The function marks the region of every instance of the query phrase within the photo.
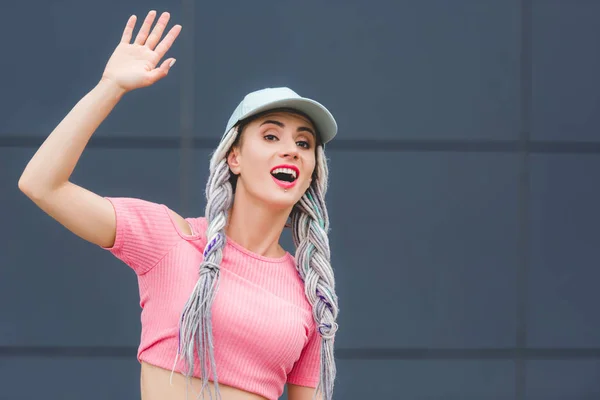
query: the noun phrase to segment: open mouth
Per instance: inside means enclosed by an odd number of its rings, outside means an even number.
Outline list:
[[[297,167],[290,165],[281,165],[272,169],[271,173],[276,183],[283,187],[288,188],[294,185],[299,175],[299,171]]]

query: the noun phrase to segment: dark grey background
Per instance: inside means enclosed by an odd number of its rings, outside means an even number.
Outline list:
[[[74,181],[102,195],[138,197],[166,204],[186,216],[202,215],[209,157],[234,107],[245,93],[262,87],[286,85],[327,105],[339,121],[339,138],[327,148],[332,178],[328,198],[332,226],[331,243],[341,309],[336,352],[339,365],[335,399],[566,400],[600,398],[599,238],[600,124],[600,0],[343,0],[195,2],[191,1],[43,1],[3,2],[0,115],[0,288],[0,399],[74,399],[139,398],[139,366],[135,358],[140,326],[137,284],[133,273],[110,254],[75,237],[33,205],[17,188],[18,177],[38,146],[82,96],[96,84],[130,14],[143,18],[149,9],[172,12],[172,23],[182,23],[183,32],[169,54],[178,60],[169,76],[152,87],[128,94],[98,130],[73,175]]]

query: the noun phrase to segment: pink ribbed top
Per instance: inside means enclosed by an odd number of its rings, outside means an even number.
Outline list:
[[[275,400],[282,395],[286,383],[312,387],[317,387],[320,367],[320,340],[312,314],[311,307],[304,293],[304,285],[295,268],[294,258],[288,253],[282,258],[268,258],[252,253],[229,239],[223,253],[219,287],[212,310],[215,357],[219,382]],[[134,270],[138,278],[141,312],[141,338],[138,350],[138,360],[169,370],[174,366],[178,344],[178,326],[183,308],[196,282],[206,240],[205,234],[206,222],[205,218],[186,218],[193,230],[193,235],[185,235],[172,220],[167,206],[133,198],[107,198],[114,206],[117,224],[115,244],[108,250]],[[181,356],[176,371],[184,371]],[[199,377],[199,368],[196,364],[194,375]]]

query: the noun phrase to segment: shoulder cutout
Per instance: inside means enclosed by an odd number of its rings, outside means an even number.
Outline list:
[[[191,227],[190,226],[186,220],[181,216],[169,208],[169,212],[173,220],[177,225],[180,231],[186,235],[192,235]]]

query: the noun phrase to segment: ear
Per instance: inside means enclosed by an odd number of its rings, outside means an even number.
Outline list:
[[[239,175],[241,171],[240,158],[239,149],[236,145],[236,147],[232,147],[231,150],[228,155],[227,160],[229,167],[233,174],[238,175]]]

